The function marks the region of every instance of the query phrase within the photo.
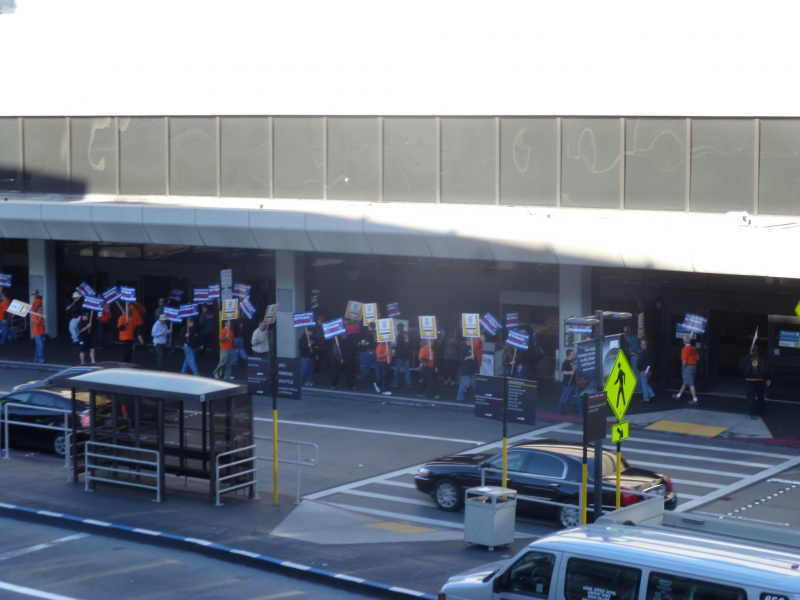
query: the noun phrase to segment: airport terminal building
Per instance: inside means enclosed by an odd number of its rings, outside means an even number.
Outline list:
[[[279,353],[293,356],[296,346],[290,314],[310,309],[313,294],[326,318],[342,317],[348,300],[399,304],[404,319],[431,314],[451,328],[462,312],[519,313],[554,360],[571,344],[563,320],[600,309],[639,313],[660,357],[656,378],[676,380],[677,326],[688,311],[708,317],[708,331],[698,339],[705,362],[704,387],[732,377],[757,328],[759,348],[768,353],[785,388],[800,378],[800,349],[788,343],[800,325],[794,311],[800,296],[800,117],[788,64],[793,52],[795,5],[759,14],[720,15],[711,7],[671,5],[669,14],[624,3],[543,6],[524,3],[468,3],[315,3],[242,2],[232,6],[174,2],[152,15],[132,3],[29,3],[19,0],[16,15],[0,15],[0,44],[17,49],[0,105],[0,272],[13,275],[12,296],[25,299],[35,287],[43,292],[50,336],[64,330],[64,309],[76,285],[133,285],[150,308],[171,289],[208,285],[231,267],[235,281],[250,284],[257,308],[279,301]]]

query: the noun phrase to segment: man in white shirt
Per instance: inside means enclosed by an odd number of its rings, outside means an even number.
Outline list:
[[[151,333],[153,338],[154,348],[156,355],[156,369],[160,371],[164,371],[164,358],[167,341],[167,337],[169,333],[169,326],[167,323],[167,316],[162,313],[154,324]]]
[[[251,344],[253,352],[256,355],[260,358],[265,358],[269,356],[270,346],[266,322],[261,321],[251,337]]]

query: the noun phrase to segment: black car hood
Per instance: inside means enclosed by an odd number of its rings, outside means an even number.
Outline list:
[[[425,466],[458,465],[476,466],[482,464],[495,455],[496,454],[462,454],[443,457],[430,462]]]

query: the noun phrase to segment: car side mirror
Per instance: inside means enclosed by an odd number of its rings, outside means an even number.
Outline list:
[[[505,590],[507,586],[505,584],[505,574],[498,574],[493,581],[492,589],[494,593],[499,593]]]

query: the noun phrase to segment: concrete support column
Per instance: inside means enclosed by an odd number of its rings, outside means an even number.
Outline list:
[[[559,362],[556,368],[560,370],[560,364],[565,358],[567,349],[572,348],[564,345],[564,320],[573,316],[589,316],[591,312],[591,267],[567,265],[560,265],[559,271]]]
[[[26,301],[30,302],[30,294],[34,289],[38,289],[43,299],[43,306],[46,319],[46,334],[52,338],[56,337],[58,329],[58,309],[56,283],[56,265],[55,242],[48,240],[28,239],[28,248],[29,297]]]
[[[297,340],[300,333],[294,329],[292,315],[293,313],[305,311],[305,260],[304,253],[295,251],[275,250],[276,291],[276,301],[279,305],[276,321],[277,325],[277,346],[278,356],[289,358],[297,358]]]

